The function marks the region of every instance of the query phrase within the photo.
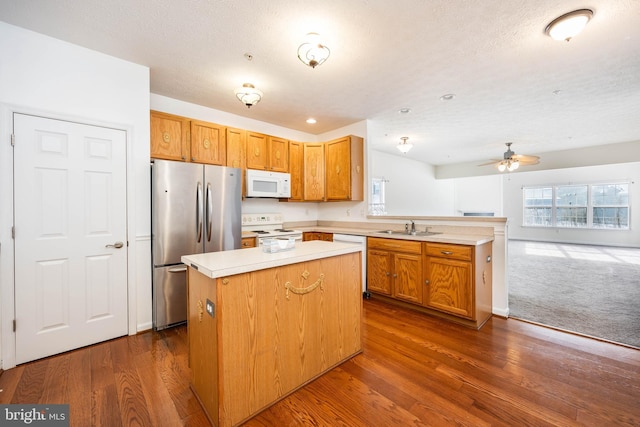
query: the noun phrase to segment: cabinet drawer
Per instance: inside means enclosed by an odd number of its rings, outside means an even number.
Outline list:
[[[381,238],[369,237],[367,243],[367,247],[373,249],[381,249],[407,253],[421,254],[421,242],[415,241],[410,241],[393,239]]]
[[[448,244],[425,243],[425,252],[427,256],[443,257],[468,261],[471,261],[472,257],[472,247],[468,246]]]

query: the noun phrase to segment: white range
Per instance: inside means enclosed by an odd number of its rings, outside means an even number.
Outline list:
[[[283,215],[279,213],[255,214],[243,213],[241,227],[243,232],[252,232],[258,234],[257,239],[257,245],[260,246],[264,238],[292,237],[298,241],[302,241],[302,231],[291,229],[283,229]]]

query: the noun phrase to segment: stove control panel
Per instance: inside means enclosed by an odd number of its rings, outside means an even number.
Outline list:
[[[242,226],[257,225],[275,225],[283,223],[283,218],[282,214],[274,213],[268,214],[242,214]]]

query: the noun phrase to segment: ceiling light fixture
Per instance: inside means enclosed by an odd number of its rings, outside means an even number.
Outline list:
[[[399,139],[403,140],[397,144],[397,149],[404,154],[406,154],[413,146],[413,144],[406,142],[410,138],[406,137],[402,137]]]
[[[255,88],[253,84],[248,83],[244,83],[242,87],[235,89],[234,93],[239,100],[249,108],[254,105],[258,103],[261,99],[263,95],[261,91]]]
[[[316,119],[312,118],[308,118],[306,121],[306,123],[311,124],[315,124],[317,123]]]
[[[581,10],[572,11],[557,18],[546,26],[545,33],[555,40],[561,40],[570,41],[571,39],[582,31],[593,15],[593,11],[589,9],[579,9]]]
[[[320,36],[316,33],[308,33],[306,36],[306,41],[298,47],[298,57],[304,64],[313,68],[324,63],[330,54],[330,49],[320,42]]]
[[[504,172],[506,170],[510,172],[515,170],[519,168],[519,164],[520,165],[518,160],[507,159],[500,162],[499,166],[498,164],[498,169],[500,172]]]

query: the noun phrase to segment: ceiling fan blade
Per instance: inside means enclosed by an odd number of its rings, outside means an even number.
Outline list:
[[[515,155],[511,157],[515,160],[517,160],[523,165],[534,165],[539,163],[540,156],[526,155]]]

